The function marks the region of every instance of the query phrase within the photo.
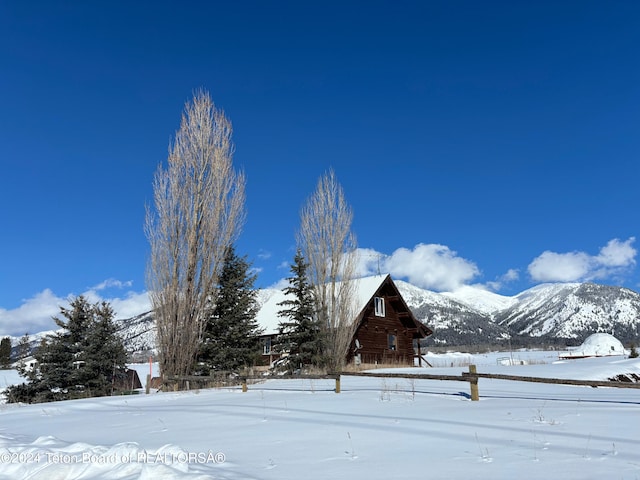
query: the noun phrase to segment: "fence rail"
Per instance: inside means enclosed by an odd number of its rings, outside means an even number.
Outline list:
[[[500,374],[474,373],[463,372],[461,376],[471,378],[485,378],[501,380],[505,380],[538,383],[557,384],[598,387],[627,388],[631,388],[640,389],[640,383],[617,381],[598,381],[586,380],[564,379],[523,376],[517,376]]]
[[[335,392],[340,394],[341,386],[341,376],[347,376],[413,379],[466,382],[470,383],[471,400],[475,401],[479,400],[478,382],[480,378],[512,381],[597,387],[624,388],[631,388],[640,389],[640,383],[616,381],[581,380],[524,376],[484,373],[478,373],[475,365],[469,365],[469,372],[463,372],[459,375],[423,374],[391,373],[363,372],[344,372],[332,374],[317,375],[313,374],[307,375],[281,375],[277,376],[251,375],[243,375],[235,376],[226,379],[227,385],[241,385],[243,393],[247,391],[249,380],[285,379],[335,379]],[[172,377],[164,380],[168,383],[176,386],[179,384],[186,385],[188,390],[191,382],[202,382],[213,381],[214,377],[190,376],[186,377]],[[216,375],[215,380],[220,382],[221,376]]]
[[[469,379],[459,375],[414,374],[387,373],[363,372],[342,372],[341,375],[346,376],[374,377],[387,378],[417,379],[433,380],[454,381],[469,382]]]

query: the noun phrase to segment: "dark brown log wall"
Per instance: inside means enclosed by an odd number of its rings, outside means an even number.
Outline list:
[[[396,310],[398,304],[385,297],[382,291],[380,292],[385,300],[385,317],[375,316],[373,298],[367,307],[357,330],[352,344],[350,360],[352,360],[355,353],[355,338],[359,341],[361,348],[356,352],[360,354],[362,363],[392,363],[413,364],[414,352],[413,337],[415,329],[408,328],[402,321],[402,313]],[[388,339],[389,334],[396,335],[396,350],[389,350]]]

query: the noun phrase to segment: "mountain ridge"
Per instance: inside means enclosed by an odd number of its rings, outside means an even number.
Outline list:
[[[401,280],[394,280],[404,299],[417,318],[434,330],[434,335],[424,341],[426,346],[485,345],[507,344],[520,346],[550,344],[578,345],[592,333],[611,333],[624,343],[636,342],[640,337],[640,294],[624,287],[616,287],[590,283],[548,283],[538,285],[510,297],[474,287],[466,287],[456,292],[439,293],[424,289]],[[153,315],[148,312],[131,318],[117,321],[129,350],[140,355],[147,355],[155,351],[155,340],[153,336]],[[263,305],[278,289],[259,289],[257,296],[258,305]]]
[[[420,320],[427,323],[435,330],[433,340],[435,344],[463,344],[468,345],[515,340],[519,343],[559,343],[579,343],[592,333],[610,333],[626,343],[635,342],[640,338],[640,294],[627,288],[588,283],[547,283],[538,285],[510,297],[503,297],[490,292],[477,289],[471,297],[468,291],[439,294],[453,301],[444,312],[432,306],[428,309],[419,306],[413,311]],[[406,282],[398,281],[397,285],[402,294]]]
[[[610,333],[625,344],[636,343],[640,340],[640,294],[627,288],[590,283],[548,283],[537,285],[512,296],[503,296],[477,287],[465,287],[455,292],[439,293],[424,289],[402,280],[394,280],[403,297],[415,316],[433,330],[434,334],[423,342],[424,346],[457,346],[504,345],[515,346],[562,345],[578,345],[592,333]],[[144,361],[156,353],[155,322],[152,312],[145,312],[133,317],[115,320],[128,351],[135,359]],[[279,289],[259,289],[257,295],[257,303],[261,306]],[[32,345],[37,345],[42,337],[51,331],[31,335]],[[17,337],[11,344],[17,345]]]

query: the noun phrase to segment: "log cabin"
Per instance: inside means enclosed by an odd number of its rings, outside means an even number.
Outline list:
[[[390,275],[379,275],[351,280],[355,282],[354,297],[356,304],[354,321],[356,325],[347,357],[347,363],[364,364],[387,364],[410,365],[421,364],[420,340],[432,335],[433,331],[417,319],[407,305]],[[287,297],[280,290],[265,301],[256,318],[263,331],[262,340],[262,357],[264,365],[270,365],[280,357],[272,348],[276,341],[279,330],[279,324],[282,319],[277,313],[283,308],[277,305]]]

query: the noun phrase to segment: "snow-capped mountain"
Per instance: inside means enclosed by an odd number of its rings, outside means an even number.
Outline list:
[[[430,298],[434,295],[441,297],[439,302],[414,302],[414,298],[419,298],[415,287],[397,280],[397,285],[403,295],[406,289],[410,294],[406,300],[418,318],[436,331],[430,340],[433,344],[460,345],[494,344],[498,342],[514,341],[518,344],[537,343],[579,343],[592,333],[610,333],[625,343],[636,342],[640,339],[640,294],[626,288],[587,283],[542,284],[510,297],[501,296],[481,289],[466,287],[458,292],[437,294],[428,291],[424,298]],[[444,297],[449,303],[441,303]]]
[[[610,333],[624,342],[637,341],[640,336],[640,294],[625,288],[588,283],[571,283],[567,284],[547,284],[539,285],[516,296],[517,303],[495,315],[495,322],[507,327],[516,334],[538,337],[574,338],[582,340],[592,333]]]
[[[491,292],[479,290],[472,295],[467,291],[463,292],[458,296],[453,293],[438,293],[422,289],[398,279],[395,283],[406,302],[413,312],[417,319],[428,325],[436,333],[426,342],[431,345],[476,345],[480,343],[485,343],[490,339],[494,343],[499,339],[508,338],[508,330],[492,321],[495,305],[501,305],[503,302],[496,302]]]
[[[449,297],[487,315],[491,315],[496,312],[509,308],[518,302],[514,297],[503,296],[478,287],[470,286],[464,286],[452,293],[446,292],[441,294],[442,296]]]

